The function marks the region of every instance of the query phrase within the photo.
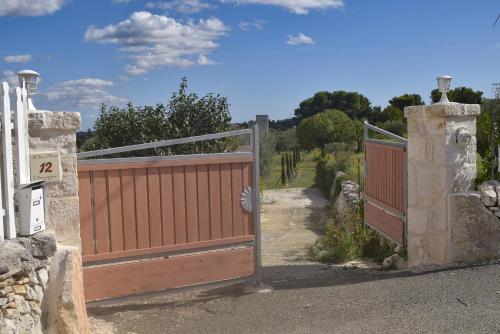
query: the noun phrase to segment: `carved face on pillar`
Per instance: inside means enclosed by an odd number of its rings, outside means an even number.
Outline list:
[[[466,147],[471,143],[472,135],[468,129],[464,127],[460,127],[455,130],[455,132],[456,144],[460,146],[461,147]]]

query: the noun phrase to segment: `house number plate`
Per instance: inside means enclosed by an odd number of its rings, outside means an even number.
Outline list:
[[[60,157],[58,152],[48,152],[44,153],[36,153],[30,155],[30,163],[31,181],[60,182],[62,178]]]

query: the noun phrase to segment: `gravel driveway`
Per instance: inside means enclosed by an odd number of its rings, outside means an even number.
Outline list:
[[[312,188],[287,188],[289,189],[268,190],[263,193],[263,203],[261,207],[261,219],[262,261],[263,266],[308,264],[312,263],[311,248],[320,235],[327,220],[327,208],[328,202],[321,194],[319,190]]]

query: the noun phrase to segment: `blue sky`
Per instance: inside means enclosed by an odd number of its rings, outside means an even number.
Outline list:
[[[446,73],[454,77],[453,86],[469,86],[483,91],[489,97],[491,83],[500,81],[500,24],[494,29],[493,24],[500,11],[500,2],[490,0],[169,0],[0,0],[0,30],[3,36],[0,51],[0,79],[13,81],[13,72],[27,68],[41,72],[43,80],[35,103],[39,109],[81,111],[85,129],[92,126],[101,101],[118,105],[130,100],[136,105],[164,103],[177,88],[181,77],[187,76],[192,90],[202,95],[211,91],[229,97],[233,119],[237,121],[252,119],[255,114],[269,114],[272,119],[289,118],[300,102],[320,90],[349,90],[362,92],[376,105],[385,106],[391,97],[405,93],[419,93],[428,101],[429,92],[436,86],[435,76]]]

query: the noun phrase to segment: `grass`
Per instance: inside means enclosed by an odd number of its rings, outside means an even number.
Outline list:
[[[313,154],[311,153],[301,152],[302,162],[298,164],[298,171],[297,175],[294,180],[287,185],[282,185],[280,180],[281,172],[281,154],[277,154],[273,156],[272,163],[272,167],[270,175],[266,177],[262,178],[264,189],[278,189],[295,187],[306,188],[314,187],[315,171],[316,163],[313,158]]]

